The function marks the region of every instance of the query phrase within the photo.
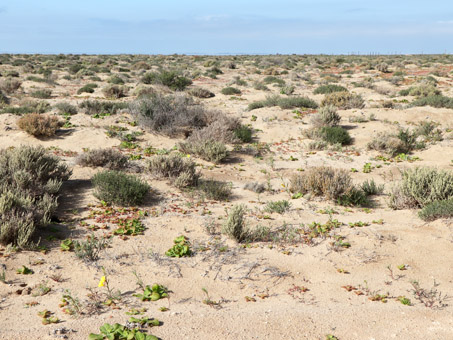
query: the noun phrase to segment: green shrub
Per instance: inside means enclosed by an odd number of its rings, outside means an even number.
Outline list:
[[[109,85],[109,86],[103,88],[102,91],[105,97],[107,98],[114,99],[118,99],[127,96],[128,89],[124,86],[113,85]]]
[[[77,108],[74,106],[66,102],[61,102],[55,105],[56,110],[57,109],[59,114],[64,115],[73,115],[77,114]]]
[[[188,154],[193,154],[205,160],[210,161],[215,163],[219,163],[229,155],[228,150],[224,143],[214,140],[200,140],[198,141],[191,141],[180,143],[178,147],[181,152]]]
[[[214,180],[210,179],[204,179],[200,180],[197,188],[202,192],[207,199],[214,200],[223,201],[228,200],[231,195],[232,189],[232,184],[227,182]]]
[[[235,205],[229,210],[227,218],[223,226],[223,233],[230,237],[235,239],[238,242],[244,242],[248,240],[250,236],[250,232],[245,224],[244,216],[246,212],[246,207],[243,205]]]
[[[289,86],[283,86],[280,90],[280,94],[290,95],[294,93],[295,89],[295,86],[291,85]]]
[[[290,209],[291,205],[291,203],[286,200],[282,200],[280,201],[268,202],[265,207],[264,210],[265,211],[271,213],[275,212],[281,214],[282,214]]]
[[[52,91],[47,89],[41,89],[43,90],[38,90],[31,93],[30,96],[36,98],[44,99],[48,99],[51,98],[52,94]]]
[[[407,153],[411,150],[408,150],[404,142],[394,135],[386,133],[378,133],[367,145],[368,150],[375,150],[384,152],[393,157],[399,154],[403,153]]]
[[[151,173],[159,177],[168,178],[174,180],[175,186],[182,188],[197,185],[200,176],[196,170],[196,164],[191,159],[182,157],[175,154],[169,155],[159,155],[151,158],[148,164],[148,168]]]
[[[265,107],[269,107],[278,106],[283,109],[300,108],[311,108],[315,109],[319,106],[312,100],[306,97],[281,97],[277,95],[273,96],[268,96],[265,100],[253,102],[249,104],[248,109],[249,111],[260,108]]]
[[[17,91],[20,87],[22,83],[22,82],[16,79],[11,78],[7,78],[7,79],[1,81],[0,84],[0,90],[1,90],[8,94],[12,94]]]
[[[284,86],[285,85],[285,81],[283,79],[273,76],[268,76],[264,78],[263,81],[266,84],[276,84],[280,86]]]
[[[85,85],[77,91],[77,94],[88,93],[94,93],[96,87],[97,89],[98,85],[94,83],[90,83]]]
[[[174,71],[163,71],[160,73],[154,73],[156,72],[146,73],[141,80],[144,84],[159,84],[164,85],[168,87],[173,90],[183,91],[187,86],[192,85],[192,81],[190,79],[180,76]]]
[[[449,218],[453,217],[453,199],[449,199],[447,200],[430,202],[419,211],[419,217],[425,221],[432,221],[441,218]]]
[[[447,97],[440,95],[430,95],[432,96],[422,97],[417,99],[410,104],[414,107],[419,106],[429,106],[437,108],[446,108],[453,109],[453,98]]]
[[[0,243],[4,245],[11,243],[20,247],[24,247],[28,245],[37,227],[44,226],[49,223],[51,217],[58,205],[57,196],[63,181],[68,179],[71,173],[67,166],[61,162],[58,157],[47,154],[44,148],[38,147],[21,146],[17,148],[0,150]]]
[[[341,127],[334,127],[327,126],[320,128],[318,132],[320,138],[324,141],[331,145],[338,144],[344,145],[348,145],[351,144],[352,140],[351,136],[349,135],[348,131]]]
[[[19,119],[18,118],[17,124],[20,129],[35,137],[49,137],[54,136],[57,130],[62,127],[64,123],[57,118],[59,117],[34,113],[30,113],[32,114],[27,114]]]
[[[312,92],[315,94],[329,94],[335,92],[346,92],[348,91],[345,87],[334,84],[329,84],[327,85],[322,85],[317,88]]]
[[[372,180],[367,180],[363,182],[361,186],[361,189],[367,196],[374,195],[382,194],[384,190],[384,185],[377,185],[374,180],[375,179],[370,179]]]
[[[369,205],[369,201],[366,193],[362,190],[360,188],[352,187],[352,188],[337,198],[337,202],[339,205],[346,206],[367,206]]]
[[[326,106],[331,105],[341,109],[363,108],[365,106],[363,98],[359,95],[346,92],[332,92],[334,93],[327,94],[321,102],[321,106]]]
[[[390,196],[390,200],[389,204],[392,209],[400,209],[418,207],[423,207],[433,202],[447,200],[453,198],[453,173],[449,171],[439,170],[433,168],[421,167],[416,167],[418,168],[408,169],[402,173],[402,180],[399,186],[394,188]]]
[[[242,93],[241,90],[238,89],[233,87],[226,87],[221,90],[221,93],[224,95],[240,95]]]
[[[4,105],[5,104],[9,104],[9,102],[10,102],[8,97],[0,90],[0,106]]]
[[[93,176],[92,181],[95,190],[94,195],[99,199],[114,204],[128,206],[140,205],[144,200],[146,195],[150,189],[149,185],[134,176],[115,171],[104,171]]]
[[[123,79],[120,76],[114,75],[107,79],[107,81],[108,83],[118,85],[124,85],[125,83]]]
[[[294,193],[311,193],[317,196],[323,196],[327,199],[335,200],[344,194],[349,192],[353,187],[352,180],[349,174],[346,170],[333,168],[324,166],[312,167],[303,172],[298,173],[292,176],[290,180],[290,190]]]
[[[116,114],[120,109],[125,109],[128,105],[127,103],[113,102],[106,101],[102,102],[97,100],[85,100],[78,106],[82,109],[84,109],[85,113],[89,115],[108,114]]]
[[[246,143],[250,143],[252,140],[252,129],[245,125],[241,125],[235,129],[233,131],[236,138],[240,140],[241,142]]]
[[[33,113],[44,113],[48,111],[49,111],[50,107],[49,103],[43,102],[36,102],[30,101],[23,105],[18,107],[7,106],[1,110],[1,113],[8,113],[20,115],[24,114]]]
[[[114,170],[121,169],[127,166],[128,162],[128,158],[120,152],[114,149],[105,148],[107,149],[102,149],[90,150],[78,156],[76,161],[79,165],[83,166],[94,167],[105,167]]]
[[[191,95],[198,98],[211,98],[215,96],[216,95],[212,92],[208,90],[201,88],[193,88],[188,91],[188,93]]]
[[[407,89],[401,90],[398,94],[402,96],[406,96],[408,95],[420,97],[437,96],[441,95],[441,91],[431,84],[422,84],[420,85],[415,87],[411,87]]]

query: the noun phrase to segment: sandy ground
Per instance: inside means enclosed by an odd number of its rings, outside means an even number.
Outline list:
[[[150,329],[150,333],[162,339],[322,339],[330,334],[339,339],[453,339],[453,255],[453,225],[447,219],[424,223],[413,210],[391,210],[387,205],[387,195],[376,196],[372,209],[345,208],[323,199],[307,196],[293,200],[287,191],[289,177],[299,169],[321,165],[360,170],[351,174],[356,184],[372,178],[379,184],[385,184],[386,192],[399,180],[400,170],[416,166],[431,166],[450,170],[453,151],[448,129],[453,127],[452,110],[427,107],[399,109],[385,109],[376,105],[390,97],[366,88],[355,88],[350,84],[371,75],[378,78],[380,72],[357,70],[350,78],[343,76],[338,83],[362,95],[366,102],[365,109],[340,110],[342,125],[347,127],[355,143],[341,151],[309,151],[306,147],[309,141],[300,132],[310,127],[310,114],[300,119],[291,111],[274,107],[247,111],[247,104],[280,90],[269,84],[270,92],[255,90],[251,83],[266,76],[246,72],[251,67],[241,65],[235,70],[221,68],[225,72],[214,79],[200,76],[193,85],[210,89],[217,96],[202,100],[205,105],[241,118],[243,123],[253,125],[257,142],[269,144],[271,150],[261,159],[238,153],[233,161],[218,165],[196,159],[203,176],[231,182],[234,196],[227,202],[208,201],[177,190],[168,181],[155,179],[145,171],[137,174],[153,186],[154,198],[141,208],[151,213],[143,221],[146,227],[144,234],[123,240],[115,236],[96,263],[84,263],[71,252],[59,251],[61,239],[84,240],[91,232],[81,221],[91,226],[90,211],[102,209],[92,194],[90,178],[101,169],[84,168],[76,164],[74,154],[61,156],[73,168],[73,175],[63,186],[58,213],[61,222],[39,233],[41,243],[50,249],[46,254],[36,251],[11,252],[6,247],[0,248],[0,264],[6,268],[6,284],[0,284],[0,339],[56,339],[55,330],[65,327],[67,339],[86,339],[106,322],[124,324],[130,316],[124,313],[134,308],[146,308],[145,316],[158,318],[163,325]],[[19,118],[11,114],[0,115],[0,144],[2,148],[26,144],[82,153],[84,148],[118,147],[120,140],[106,136],[104,128],[114,124],[127,127],[133,132],[141,129],[126,124],[133,119],[126,112],[97,120],[80,112],[71,118],[74,128],[60,130],[54,138],[39,140],[18,129],[15,122]],[[228,208],[243,202],[250,209],[246,219],[251,226],[262,225],[276,228],[285,224],[296,226],[313,222],[325,223],[329,218],[321,209],[335,209],[331,217],[343,223],[334,233],[344,236],[351,248],[333,248],[331,238],[317,239],[314,244],[270,242],[241,245],[219,233]],[[366,150],[366,145],[378,132],[395,131],[394,120],[405,128],[427,120],[437,121],[444,132],[444,140],[411,154],[421,159],[415,162],[387,162],[370,160],[380,153]],[[58,306],[66,289],[82,302],[88,301],[89,289],[102,295],[106,290],[97,286],[104,267],[111,287],[121,292],[121,300],[114,306],[103,306],[91,315],[69,316]],[[103,98],[99,88],[92,94],[77,95],[76,91],[89,79],[61,80],[62,72],[49,102],[54,103],[62,101],[78,104],[85,98]],[[133,271],[147,284],[159,283],[170,290],[170,298],[152,302],[142,302],[132,295],[140,292]],[[296,87],[295,94],[308,96],[320,102],[324,96],[311,93],[320,79],[320,69],[309,68],[297,74],[310,74],[315,85],[299,80],[292,81],[290,75],[279,76]],[[164,255],[178,235],[187,235],[195,251],[192,257],[174,259]],[[170,149],[181,140],[146,133],[138,139],[141,146]],[[265,202],[289,199],[291,209],[282,215],[274,213],[263,219]],[[424,305],[413,293],[413,279],[425,290],[436,289],[433,309]],[[238,86],[244,94],[233,99],[219,92],[239,74],[249,86]],[[43,325],[37,312],[48,309],[61,320],[58,324]],[[242,188],[251,181],[270,185],[273,190],[257,194]],[[16,96],[23,97],[34,87],[51,87],[25,80]],[[350,124],[348,117],[374,114],[376,121]],[[440,79],[439,87],[446,95],[451,93],[451,74]],[[411,71],[432,69],[406,65],[409,80],[416,82],[418,75],[410,75]],[[44,282],[51,291],[42,296],[31,290]],[[18,275],[15,270],[25,264],[35,272],[31,275]],[[382,166],[364,174],[362,168],[366,162]],[[369,299],[377,294],[387,295],[386,303]],[[397,300],[403,296],[410,299],[412,306],[405,306]],[[362,227],[351,227],[347,224],[360,221],[370,223]],[[395,93],[400,89],[389,83],[381,82]],[[212,235],[206,232],[208,224],[217,231]],[[11,65],[0,65],[0,70],[11,69]],[[101,229],[94,232],[98,235],[111,231]],[[61,281],[57,282],[50,278],[60,274]],[[217,304],[205,304],[207,298]]]

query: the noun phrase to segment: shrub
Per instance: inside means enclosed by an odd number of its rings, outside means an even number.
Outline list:
[[[247,208],[243,205],[235,205],[228,211],[228,216],[223,226],[223,233],[234,239],[238,242],[243,242],[249,240],[250,233],[245,223],[244,216]]]
[[[249,104],[248,109],[249,111],[260,108],[267,107],[278,106],[283,109],[289,109],[298,107],[301,108],[311,108],[315,109],[319,106],[312,100],[306,97],[288,97],[284,98],[277,95],[273,96],[268,96],[265,100],[253,102]]]
[[[203,192],[203,193],[207,199],[221,201],[228,200],[231,195],[232,189],[232,184],[227,182],[208,179],[206,180],[200,180],[198,185],[198,189]]]
[[[212,92],[208,90],[201,88],[193,88],[188,91],[188,93],[191,95],[198,98],[211,98],[215,96],[216,95]]]
[[[105,149],[90,150],[78,156],[77,160],[77,164],[82,166],[95,167],[105,167],[112,170],[121,169],[127,166],[128,162],[128,158],[120,152],[114,149],[105,148]]]
[[[345,87],[334,84],[329,84],[327,85],[322,85],[317,88],[312,92],[315,94],[329,94],[335,92],[346,92],[348,91]]]
[[[22,83],[22,82],[16,79],[8,78],[6,79],[1,81],[0,84],[0,90],[1,90],[8,94],[11,94],[17,91],[20,87]]]
[[[352,180],[349,174],[346,170],[333,168],[324,166],[312,167],[303,172],[293,175],[290,181],[290,190],[294,193],[311,193],[317,196],[324,196],[328,199],[334,200],[338,198],[342,195],[350,191],[353,187]]]
[[[124,80],[120,77],[116,75],[114,75],[107,79],[107,81],[108,83],[117,85],[121,85],[125,84]]]
[[[9,104],[9,99],[0,89],[0,106],[5,104]]]
[[[381,72],[384,73],[390,72],[388,70],[388,64],[384,62],[383,62],[376,65],[376,69]]]
[[[282,201],[268,202],[266,205],[264,209],[267,212],[271,213],[275,212],[281,214],[282,214],[290,209],[291,205],[291,203],[286,200],[280,200]]]
[[[265,191],[265,185],[262,184],[257,182],[249,182],[251,183],[247,183],[244,187],[244,189],[252,191],[256,193],[261,193]]]
[[[280,89],[280,93],[282,94],[289,95],[293,94],[295,90],[295,86],[291,85],[289,86],[284,86]]]
[[[324,106],[319,109],[318,113],[311,117],[311,123],[317,128],[328,126],[331,127],[337,126],[341,120],[341,116],[337,113],[337,111],[336,107],[332,106]]]
[[[119,205],[132,206],[141,204],[144,200],[146,195],[150,189],[149,185],[132,175],[128,175],[117,171],[104,171],[93,176],[92,181],[95,190],[94,195],[99,199],[111,203]]]
[[[41,89],[43,90],[38,90],[31,93],[30,95],[35,98],[46,99],[47,99],[51,98],[52,92],[51,90],[45,89]]]
[[[194,154],[205,160],[210,161],[215,163],[219,163],[228,156],[228,151],[224,143],[214,140],[199,140],[195,141],[191,141],[185,142],[179,144],[179,149],[184,153],[190,154]]]
[[[128,89],[124,86],[113,85],[109,85],[109,86],[103,88],[102,91],[104,95],[106,98],[117,99],[127,96]]]
[[[432,221],[441,218],[449,218],[453,217],[453,199],[449,199],[447,200],[439,201],[435,201],[428,204],[422,208],[419,212],[419,217],[425,221]]]
[[[321,139],[331,145],[336,144],[347,145],[351,144],[352,140],[351,136],[349,135],[348,131],[341,127],[334,127],[326,126],[321,128],[320,128],[318,132],[317,133]]]
[[[173,154],[169,155],[160,155],[152,157],[148,164],[148,168],[151,173],[159,177],[168,178],[172,179],[177,187],[187,187],[196,185],[200,176],[196,170],[196,164],[191,159],[182,157],[178,155]]]
[[[369,201],[366,193],[362,190],[360,188],[352,187],[352,188],[337,198],[337,202],[339,205],[346,206],[365,206],[369,205]]]
[[[402,180],[399,186],[394,188],[390,196],[390,200],[389,204],[392,209],[400,209],[418,207],[423,207],[433,202],[447,200],[453,198],[453,173],[448,171],[433,169],[435,168],[420,167],[407,170],[402,173]]]
[[[422,84],[420,85],[415,87],[411,87],[407,89],[403,90],[402,90],[398,93],[402,96],[406,96],[408,95],[420,97],[437,96],[441,95],[441,91],[431,84]]]
[[[206,126],[208,120],[207,113],[204,106],[194,103],[191,97],[180,95],[174,95],[164,96],[159,94],[155,94],[148,97],[140,98],[130,103],[129,107],[131,114],[137,118],[140,124],[154,132],[162,133],[171,136],[181,133],[188,134],[194,129],[198,129]]]
[[[242,93],[241,90],[238,89],[233,87],[226,87],[221,90],[221,93],[224,95],[240,95]]]
[[[154,73],[156,72],[146,73],[141,80],[144,84],[159,84],[164,85],[174,90],[182,91],[188,86],[192,84],[192,82],[190,79],[180,76],[174,71],[163,71],[160,73]]]
[[[341,109],[363,108],[365,104],[363,99],[360,95],[354,94],[347,92],[332,92],[334,93],[327,94],[321,103],[321,106],[326,106],[331,105]]]
[[[27,114],[19,119],[18,118],[17,124],[20,129],[35,137],[49,137],[55,135],[56,131],[63,126],[64,123],[57,118],[59,117],[34,113],[30,113],[32,114]]]
[[[236,138],[240,140],[241,142],[246,143],[250,143],[252,140],[252,129],[245,125],[241,125],[235,129],[233,131]]]
[[[374,195],[382,194],[384,190],[384,185],[377,185],[374,180],[375,179],[370,179],[372,180],[367,180],[363,182],[361,186],[361,189],[367,196]]]
[[[397,136],[386,133],[378,133],[376,137],[374,137],[367,145],[368,150],[375,150],[384,152],[388,154],[393,157],[401,153],[408,153],[406,146]]]
[[[268,76],[264,78],[263,81],[266,84],[276,84],[280,86],[281,86],[285,85],[285,81],[283,79],[273,76]]]
[[[59,114],[64,115],[73,115],[77,114],[77,108],[74,106],[66,102],[61,102],[55,105],[56,110],[57,109]]]
[[[1,112],[2,113],[20,114],[37,113],[43,113],[47,112],[50,108],[50,107],[49,103],[43,102],[39,102],[29,101],[18,107],[14,107],[8,106],[4,108]]]
[[[85,85],[77,91],[77,94],[88,93],[94,93],[96,87],[97,89],[98,85],[94,83],[90,83]]]
[[[85,113],[89,115],[106,114],[116,114],[120,110],[125,108],[129,105],[127,103],[111,102],[106,101],[102,102],[97,100],[85,100],[78,106],[82,109],[84,109]]]
[[[453,109],[453,98],[447,97],[440,95],[430,95],[432,96],[422,97],[417,99],[410,104],[414,107],[419,106],[431,106],[437,108],[446,108]]]
[[[71,173],[67,166],[61,162],[58,157],[47,154],[44,148],[38,147],[21,146],[17,148],[0,150],[0,243],[5,245],[11,243],[20,247],[28,245],[37,227],[44,226],[50,222],[50,218],[58,206],[57,196],[63,181],[68,179]]]

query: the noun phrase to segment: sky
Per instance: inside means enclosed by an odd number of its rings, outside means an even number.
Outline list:
[[[147,0],[0,0],[0,53],[31,53],[116,54],[120,53],[137,54],[339,54],[388,54],[453,53],[453,0],[341,0],[271,0],[231,0],[227,1]]]

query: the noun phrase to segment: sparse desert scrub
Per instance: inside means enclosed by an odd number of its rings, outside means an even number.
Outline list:
[[[227,157],[229,153],[227,148],[224,143],[218,141],[214,139],[203,139],[201,140],[190,140],[186,142],[180,143],[178,147],[181,152],[188,154],[193,154],[205,160],[210,161],[216,163],[220,163],[223,159]]]
[[[223,226],[222,232],[228,236],[234,239],[238,242],[243,242],[248,240],[250,236],[250,232],[245,222],[245,217],[246,209],[245,205],[234,205],[228,212],[227,218]]]
[[[211,179],[201,179],[198,184],[197,189],[201,191],[204,196],[208,199],[221,201],[228,200],[231,195],[232,191],[232,184],[229,182],[220,181]]]
[[[132,206],[139,205],[144,202],[145,197],[150,190],[150,186],[133,175],[129,175],[121,172],[108,170],[96,174],[92,179],[92,182],[95,190],[94,195],[99,199],[114,204],[124,206]]]
[[[193,88],[192,88],[187,92],[191,95],[198,98],[211,98],[215,96],[216,95],[212,92],[203,88],[195,87]]]
[[[413,101],[410,105],[414,107],[419,106],[430,106],[436,108],[447,108],[452,109],[453,107],[453,98],[448,97],[441,95],[429,95],[431,96],[421,97]]]
[[[389,206],[394,209],[417,208],[424,207],[429,204],[438,201],[448,200],[453,198],[453,172],[425,167],[416,167],[416,168],[405,170],[402,174],[402,179],[400,184],[394,187],[390,195]]]
[[[332,92],[334,93],[327,94],[321,102],[321,106],[325,106],[329,105],[337,107],[339,109],[344,109],[363,108],[365,105],[363,98],[360,95],[347,92]]]
[[[449,200],[436,201],[429,203],[420,210],[418,214],[420,218],[426,221],[432,221],[441,218],[449,218],[453,217],[453,199],[447,199]]]
[[[197,185],[200,176],[196,169],[196,165],[190,158],[182,157],[176,154],[169,155],[160,155],[152,157],[148,164],[148,168],[151,173],[162,178],[168,178],[174,180],[175,186],[182,188]]]
[[[31,113],[24,116],[18,119],[17,124],[20,129],[35,137],[49,137],[54,136],[57,130],[62,127],[64,123],[55,116],[51,116],[43,114]]]
[[[0,90],[0,107],[6,104],[9,104],[10,101],[8,97]]]
[[[151,72],[144,75],[141,80],[145,84],[157,84],[164,85],[175,91],[182,91],[188,86],[192,84],[191,80],[178,74],[177,72],[173,71],[162,71],[161,73]]]
[[[438,96],[441,95],[441,92],[435,85],[431,84],[419,84],[421,85],[411,87],[407,89],[401,90],[398,95],[404,96],[411,95],[411,96],[424,97]]]
[[[37,90],[31,93],[30,94],[31,97],[42,99],[47,99],[51,98],[52,94],[52,91],[48,89],[40,89],[42,90]]]
[[[238,89],[230,86],[231,87],[226,87],[221,90],[221,93],[224,95],[240,95],[242,93],[241,90]]]
[[[339,85],[333,84],[330,84],[326,85],[322,85],[316,88],[313,92],[315,94],[327,94],[335,92],[347,92],[347,89],[344,87]]]
[[[102,91],[103,93],[106,98],[114,99],[118,99],[127,96],[128,91],[127,87],[123,86],[115,85],[110,85],[108,86],[103,88]]]
[[[79,104],[79,107],[84,110],[85,113],[89,115],[110,114],[116,114],[119,110],[127,108],[127,103],[115,102],[106,101],[90,100],[86,100]]]
[[[90,83],[85,85],[79,89],[78,88],[77,94],[88,93],[94,93],[96,87],[97,89],[98,85],[94,83]]]
[[[28,245],[35,232],[36,228],[48,224],[58,205],[57,196],[63,181],[68,179],[71,173],[67,166],[61,162],[58,157],[47,154],[44,148],[23,146],[17,148],[0,150],[0,243],[5,245],[11,243],[20,247]]]
[[[82,166],[95,167],[105,167],[109,169],[116,170],[121,169],[126,167],[128,163],[128,158],[120,152],[114,149],[105,148],[107,149],[100,149],[90,150],[78,156],[76,160],[78,164]]]
[[[22,83],[20,80],[12,78],[6,78],[8,79],[1,80],[0,83],[0,90],[4,91],[7,94],[12,94],[15,92],[21,87]]]
[[[55,107],[58,111],[59,114],[64,115],[73,115],[77,114],[77,108],[73,105],[67,102],[60,102],[55,105]]]
[[[277,95],[269,96],[264,100],[253,102],[249,104],[248,109],[249,111],[260,108],[278,106],[282,109],[303,108],[313,108],[313,109],[318,107],[317,103],[311,99],[307,97],[281,97]]]

